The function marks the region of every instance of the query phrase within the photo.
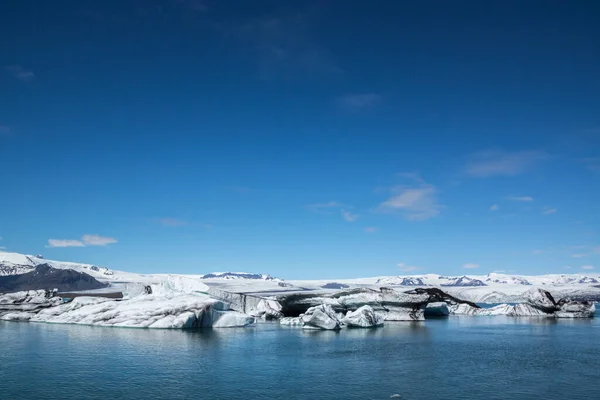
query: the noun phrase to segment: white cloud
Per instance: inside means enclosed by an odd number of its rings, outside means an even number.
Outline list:
[[[423,268],[415,266],[407,265],[404,263],[399,263],[398,266],[401,271],[405,273],[420,270]]]
[[[360,215],[351,213],[343,209],[342,208],[341,213],[342,215],[345,220],[349,222],[353,222],[357,220],[360,217],[358,216]]]
[[[555,208],[550,208],[545,210],[544,209],[543,214],[550,215],[548,214],[553,214],[557,212],[557,209]]]
[[[570,257],[575,258],[582,258],[587,256],[587,254],[577,253],[579,254],[574,254]]]
[[[31,71],[24,69],[22,66],[18,65],[10,65],[6,67],[6,70],[13,74],[16,78],[24,82],[29,82],[35,79],[35,74]]]
[[[366,227],[365,230],[365,232],[370,233],[374,233],[379,229],[376,227]]]
[[[364,93],[360,94],[350,94],[337,98],[336,103],[342,107],[351,111],[358,111],[364,109],[370,108],[378,104],[382,100],[382,96],[378,94],[374,93]]]
[[[85,247],[85,245],[82,241],[78,240],[60,239],[50,239],[49,238],[47,247],[53,248],[56,247]]]
[[[490,206],[489,210],[492,211],[497,211],[499,208],[498,204],[493,204],[495,205]]]
[[[98,235],[93,235],[87,234],[82,236],[81,240],[67,239],[49,239],[47,247],[51,248],[58,247],[75,247],[98,246],[105,246],[109,244],[115,243],[119,242],[115,239],[110,237],[102,237]]]
[[[580,267],[582,268],[580,269],[587,270],[592,270],[595,268],[591,265],[584,265]]]
[[[538,255],[543,253],[543,251],[538,249],[534,250],[533,249],[532,253]]]
[[[93,235],[87,234],[82,237],[82,241],[87,245],[90,246],[105,246],[109,244],[117,243],[119,241],[114,238],[108,237],[102,237],[98,235]]]
[[[507,200],[513,201],[524,202],[531,202],[535,200],[532,197],[528,196],[507,196]]]
[[[442,207],[437,201],[436,197],[437,189],[432,185],[422,185],[418,188],[414,188],[398,187],[393,190],[396,194],[379,205],[377,211],[390,213],[399,212],[408,220],[415,221],[430,219],[438,215]]]
[[[493,271],[493,273],[504,273],[507,271],[505,270],[497,270]]]
[[[569,266],[565,266],[566,269],[570,269],[573,267]]]
[[[515,152],[493,151],[485,151],[473,155],[470,161],[465,167],[465,172],[472,177],[482,178],[496,176],[515,176],[525,172],[531,168],[537,163],[546,159],[549,157],[547,153],[540,151],[523,151]]]
[[[479,268],[479,264],[472,263],[469,263],[465,264],[461,267],[468,269],[474,269]]]

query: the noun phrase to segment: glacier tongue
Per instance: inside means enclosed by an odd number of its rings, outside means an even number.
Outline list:
[[[77,297],[68,303],[60,304],[61,299],[57,297],[46,297],[44,290],[33,294],[29,292],[20,292],[0,296],[0,320],[27,320],[33,322],[64,323],[124,327],[153,328],[182,328],[247,326],[255,322],[253,317],[233,311],[227,311],[224,303],[202,294],[180,294],[169,297],[161,295],[140,295],[128,300],[120,301],[99,297]],[[19,306],[21,299],[24,304]],[[32,309],[33,304],[38,307]]]
[[[595,310],[595,306],[593,302],[579,301],[573,301],[566,299],[562,299],[557,302],[549,292],[542,289],[532,289],[526,293],[528,299],[527,303],[521,303],[513,305],[503,304],[491,308],[483,309],[477,309],[467,304],[450,305],[451,314],[458,315],[486,315],[526,316],[536,316],[556,318],[589,318],[594,316]]]

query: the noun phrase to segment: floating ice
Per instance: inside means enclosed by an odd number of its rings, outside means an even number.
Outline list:
[[[384,317],[378,314],[370,307],[370,306],[366,305],[361,307],[355,311],[349,311],[346,315],[342,320],[343,324],[349,327],[360,328],[367,328],[381,326],[384,324]]]
[[[341,329],[341,322],[337,315],[330,305],[324,304],[318,306],[309,308],[303,316],[302,315],[303,328],[308,329],[314,329],[337,330]]]

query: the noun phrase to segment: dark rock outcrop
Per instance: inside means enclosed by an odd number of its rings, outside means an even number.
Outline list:
[[[33,290],[51,290],[56,289],[60,292],[98,289],[107,287],[108,285],[98,281],[93,277],[85,273],[67,269],[59,269],[53,268],[47,264],[40,264],[32,271],[27,273],[16,275],[0,276],[0,292],[6,293],[13,292]]]
[[[348,289],[349,287],[349,285],[339,283],[335,282],[330,282],[322,286],[321,287],[321,288],[326,289]]]
[[[420,295],[425,294],[429,295],[429,299],[428,303],[444,302],[450,305],[462,304],[466,304],[472,307],[477,309],[482,308],[475,303],[457,298],[445,292],[438,288],[417,288],[404,293],[411,294],[418,294]]]

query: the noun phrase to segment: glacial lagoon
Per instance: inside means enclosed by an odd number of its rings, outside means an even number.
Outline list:
[[[600,399],[600,319],[557,320],[544,318],[486,317],[468,317],[460,316],[416,322],[389,323],[378,329],[346,329],[342,331],[309,331],[268,322],[245,328],[190,330],[153,330],[36,323],[0,322],[0,399],[59,398],[65,400],[116,399],[387,399],[396,394],[403,399],[561,399]]]

